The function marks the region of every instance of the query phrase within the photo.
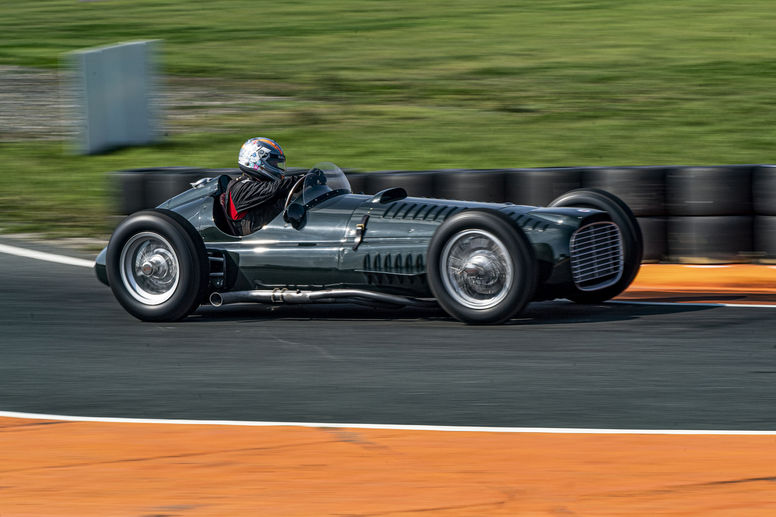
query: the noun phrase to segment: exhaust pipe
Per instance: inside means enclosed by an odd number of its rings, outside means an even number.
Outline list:
[[[385,304],[401,306],[434,307],[437,302],[357,289],[332,289],[312,291],[281,289],[273,290],[257,290],[226,292],[213,292],[210,296],[210,303],[217,308],[226,304],[241,303],[302,304],[347,302],[365,304]]]

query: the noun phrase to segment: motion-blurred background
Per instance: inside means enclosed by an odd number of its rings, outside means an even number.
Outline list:
[[[27,1],[3,0],[0,13],[0,231],[33,231],[56,235],[107,235],[115,221],[106,217],[114,211],[107,171],[160,166],[234,167],[239,146],[246,138],[260,134],[278,140],[285,148],[290,166],[307,167],[320,160],[331,160],[345,168],[365,170],[455,168],[500,168],[556,166],[772,163],[776,120],[776,53],[771,0],[753,0],[735,4],[720,0],[644,0],[442,1],[356,0],[263,2],[243,0],[196,2],[180,0]],[[91,156],[72,154],[72,128],[67,96],[63,95],[61,66],[68,51],[146,38],[160,40],[162,143]]]

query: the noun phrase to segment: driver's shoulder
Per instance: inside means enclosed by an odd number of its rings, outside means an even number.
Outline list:
[[[286,176],[281,179],[281,185],[284,187],[290,187],[296,184],[303,176],[304,175],[293,175],[291,176]]]
[[[241,185],[250,184],[253,180],[247,175],[243,174],[243,175],[236,177],[232,177],[228,182],[226,186],[226,190],[230,190]]]

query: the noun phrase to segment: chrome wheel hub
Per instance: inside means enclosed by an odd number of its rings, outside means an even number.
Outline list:
[[[147,277],[151,277],[157,279],[162,279],[168,277],[169,267],[172,259],[168,254],[158,253],[163,250],[155,250],[158,252],[147,259],[139,268],[139,273]]]
[[[498,258],[495,254],[488,252],[483,252],[470,257],[468,262],[464,266],[460,278],[463,278],[465,283],[471,286],[473,290],[481,294],[494,294],[494,289],[499,291],[500,287],[499,281],[503,275],[503,268]]]
[[[179,282],[179,263],[176,253],[168,241],[158,234],[150,232],[143,232],[130,238],[124,246],[120,255],[121,279],[126,289],[137,300],[147,305],[158,305],[165,302],[174,294]]]
[[[514,281],[513,265],[506,247],[499,238],[487,231],[478,229],[459,232],[449,239],[440,256],[440,268],[443,282],[447,290],[461,305],[475,309],[488,309],[500,303],[508,294]]]

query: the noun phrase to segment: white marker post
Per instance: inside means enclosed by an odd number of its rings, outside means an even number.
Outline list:
[[[69,54],[68,59],[73,68],[73,92],[79,124],[77,134],[77,151],[84,154],[94,154],[121,147],[135,145],[145,145],[155,142],[159,137],[157,111],[155,107],[156,91],[156,59],[158,40],[125,43],[77,51]]]

